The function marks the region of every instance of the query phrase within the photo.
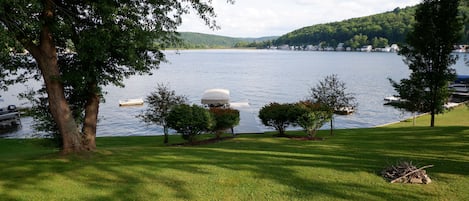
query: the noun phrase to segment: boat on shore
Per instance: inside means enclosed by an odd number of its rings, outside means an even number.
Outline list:
[[[16,127],[20,125],[21,125],[20,114],[18,110],[15,105],[9,105],[9,106],[2,108],[0,108],[0,129],[6,129]]]
[[[136,98],[134,99],[127,99],[119,100],[119,106],[137,106],[142,105],[144,104],[144,100],[141,98]]]
[[[334,114],[341,115],[349,115],[355,112],[355,108],[353,107],[342,107],[334,111]]]

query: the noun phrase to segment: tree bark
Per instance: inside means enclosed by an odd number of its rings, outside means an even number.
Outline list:
[[[50,30],[51,23],[49,22],[53,19],[54,15],[53,2],[45,0],[44,2],[44,7],[42,15],[45,22],[41,27],[40,40],[39,46],[32,46],[32,43],[28,43],[27,48],[35,59],[42,74],[48,96],[49,108],[63,140],[62,152],[65,153],[78,152],[83,150],[82,146],[81,135],[78,128],[68,103],[65,97],[64,88],[60,79],[60,72],[57,60],[57,54],[55,45],[53,39],[52,33]]]
[[[330,123],[330,135],[333,136],[334,135],[333,132],[333,118],[331,118]]]
[[[96,145],[95,138],[96,140],[97,121],[99,109],[99,96],[97,92],[97,84],[95,83],[91,83],[88,87],[91,91],[89,92],[88,99],[85,105],[85,114],[82,131],[83,135],[83,146],[85,150],[91,151],[96,149]]]

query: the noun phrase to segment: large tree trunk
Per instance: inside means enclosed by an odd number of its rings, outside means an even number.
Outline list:
[[[43,76],[48,96],[49,106],[50,111],[58,128],[63,140],[63,145],[62,149],[63,153],[78,152],[82,150],[81,134],[80,133],[64,94],[64,89],[60,79],[59,68],[57,62],[55,48],[41,48],[39,54],[33,54],[37,62]]]
[[[99,97],[96,83],[91,83],[88,88],[91,90],[88,96],[89,96],[85,106],[85,114],[82,131],[83,135],[83,143],[84,149],[91,151],[96,149],[96,143],[95,141],[96,137],[97,121],[99,109]]]
[[[45,84],[49,102],[49,108],[60,133],[63,139],[62,153],[78,152],[83,150],[82,145],[81,134],[74,119],[68,103],[65,97],[64,88],[60,79],[61,77],[59,67],[57,61],[57,54],[56,49],[50,29],[51,23],[49,22],[53,19],[54,15],[53,3],[50,1],[44,1],[44,9],[42,15],[45,22],[42,26],[40,36],[40,42],[39,46],[32,46],[32,43],[25,45],[35,59],[41,71]]]

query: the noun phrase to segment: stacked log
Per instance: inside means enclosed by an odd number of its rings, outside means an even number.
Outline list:
[[[431,180],[424,169],[428,168],[433,167],[433,165],[429,165],[418,168],[411,163],[413,162],[401,162],[396,165],[391,165],[393,166],[388,167],[382,171],[382,176],[386,179],[392,183],[400,183],[423,184],[427,184],[431,182]]]

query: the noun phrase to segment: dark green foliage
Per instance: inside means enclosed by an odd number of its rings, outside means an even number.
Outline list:
[[[278,136],[285,136],[285,129],[291,125],[295,125],[297,118],[301,112],[298,107],[295,106],[295,104],[285,103],[282,104],[274,102],[264,106],[260,109],[259,113],[259,117],[264,125],[272,127],[279,132]]]
[[[337,22],[315,25],[302,28],[286,34],[274,41],[274,44],[279,45],[285,44],[294,45],[307,45],[312,44],[316,45],[322,42],[330,46],[335,46],[340,42],[344,43],[348,42],[350,47],[360,47],[360,45],[368,45],[373,41],[369,41],[365,44],[363,40],[360,44],[355,37],[362,35],[367,37],[367,40],[372,40],[374,38],[383,38],[388,40],[388,43],[400,43],[404,42],[405,36],[410,30],[411,26],[414,22],[413,15],[415,11],[415,6],[402,9],[397,8],[393,11],[365,17],[351,19]]]
[[[364,17],[350,19],[339,22],[335,22],[304,27],[286,34],[274,41],[275,45],[289,44],[290,45],[316,45],[320,43],[335,47],[339,43],[345,43],[347,46],[355,48],[360,47],[360,45],[372,45],[375,47],[383,47],[384,40],[377,46],[373,40],[378,39],[387,40],[387,44],[404,44],[406,41],[406,35],[410,32],[415,21],[414,17],[416,6],[404,8],[397,8],[392,11]],[[459,10],[459,16],[466,19],[463,29],[464,29],[466,34],[455,43],[461,44],[469,44],[469,19],[469,5],[466,1],[462,1]],[[356,37],[361,35],[366,36],[368,40],[367,44],[356,43]]]
[[[40,100],[35,101],[42,104],[50,103],[50,109],[43,112],[51,112],[64,140],[64,151],[68,152],[94,149],[99,102],[103,100],[101,88],[107,85],[123,86],[124,79],[137,74],[151,74],[152,70],[157,69],[160,63],[166,61],[162,50],[180,42],[176,28],[182,23],[182,16],[193,10],[211,29],[219,28],[213,19],[216,15],[210,1],[187,0],[181,1],[174,0],[152,1],[84,1],[75,0],[63,1],[26,1],[3,0],[0,3],[0,89],[6,89],[7,85],[15,84],[31,77],[35,78],[44,77],[48,101]],[[32,57],[22,57],[18,54],[22,52],[27,49]],[[72,115],[83,119],[72,119]]]
[[[333,74],[334,75],[327,76],[314,87],[310,88],[310,95],[309,100],[314,103],[318,103],[327,108],[330,112],[334,112],[339,111],[345,108],[355,108],[356,106],[355,98],[352,93],[347,93],[345,83],[339,80],[337,75]],[[331,136],[333,133],[333,116],[330,120],[331,132]]]
[[[171,47],[184,48],[231,48],[236,47],[234,48],[245,47],[252,47],[263,48],[272,44],[272,40],[276,39],[279,37],[271,36],[273,37],[250,38],[235,38],[215,35],[187,32],[180,32],[180,38],[183,42]]]
[[[39,132],[44,133],[44,137],[51,139],[53,146],[60,148],[62,145],[62,137],[58,131],[56,123],[53,120],[53,118],[49,110],[49,106],[47,96],[46,98],[44,89],[37,91],[32,90],[28,92],[22,93],[19,96],[20,99],[24,99],[30,101],[31,107],[29,111],[28,110],[28,115],[33,117],[33,121],[32,128]],[[76,119],[80,119],[78,116]]]
[[[400,83],[398,83],[391,79],[389,79],[391,84],[399,95],[400,101],[392,102],[388,104],[397,108],[405,110],[413,113],[422,111],[429,107],[429,99],[421,98],[426,96],[427,94],[423,85],[423,82],[412,79],[402,79]]]
[[[183,104],[174,106],[168,115],[166,119],[168,127],[172,128],[182,135],[182,137],[190,142],[193,142],[196,135],[198,135],[205,131],[209,131],[213,125],[213,120],[208,110],[202,107],[195,105],[190,106],[186,104]]]
[[[164,134],[164,144],[168,143],[168,127],[166,119],[170,112],[173,107],[180,104],[184,104],[188,101],[186,96],[180,95],[176,95],[175,91],[170,89],[167,85],[161,84],[157,84],[156,90],[152,92],[149,96],[146,97],[146,102],[148,103],[148,107],[146,111],[142,114],[137,116],[147,123],[153,123],[158,125],[163,126]]]
[[[328,108],[318,103],[314,103],[310,101],[301,101],[295,105],[300,111],[298,118],[297,116],[296,124],[302,127],[310,138],[314,138],[318,129],[322,127],[325,123],[331,119],[333,114]]]
[[[411,104],[399,105],[403,108],[413,112],[429,112],[431,115],[430,127],[434,127],[434,116],[443,112],[443,106],[446,102],[450,94],[448,88],[448,82],[455,80],[455,70],[449,67],[456,63],[457,59],[457,55],[452,55],[453,45],[457,43],[461,36],[462,25],[461,20],[458,16],[458,10],[459,0],[453,0],[441,1],[433,0],[426,0],[418,6],[415,16],[416,22],[413,27],[407,38],[407,42],[408,46],[403,47],[399,54],[403,56],[406,63],[412,72],[408,79],[403,79],[400,83],[392,82],[394,87],[401,98],[408,99]]]
[[[229,108],[210,108],[210,112],[214,119],[214,125],[212,129],[215,133],[215,134],[218,139],[223,132],[223,131],[231,128],[231,129],[235,126],[239,124],[240,119],[240,115],[238,110]]]

